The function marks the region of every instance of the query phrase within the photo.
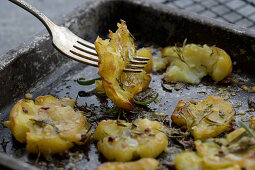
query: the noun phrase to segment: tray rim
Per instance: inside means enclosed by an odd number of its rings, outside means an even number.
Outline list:
[[[54,22],[61,25],[68,25],[71,20],[73,15],[78,15],[80,10],[84,10],[89,9],[93,6],[96,6],[101,3],[109,3],[118,1],[122,3],[122,1],[135,4],[144,7],[148,7],[154,10],[159,11],[170,14],[174,16],[189,20],[198,23],[205,25],[211,25],[209,26],[220,28],[237,35],[243,36],[247,36],[255,39],[255,30],[247,28],[243,28],[240,26],[221,21],[211,18],[182,10],[177,9],[172,7],[157,3],[152,0],[99,0],[95,1],[91,0],[86,2],[80,6],[74,9],[73,11]],[[19,58],[19,56],[23,54],[36,47],[40,42],[45,41],[50,39],[49,35],[45,28],[15,48],[10,50],[6,53],[0,56],[0,72],[6,68]],[[15,169],[19,166],[19,169],[39,169],[34,166],[7,155],[3,153],[0,153],[0,164],[6,167],[11,169]]]

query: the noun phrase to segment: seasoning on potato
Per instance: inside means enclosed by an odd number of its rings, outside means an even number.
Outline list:
[[[117,24],[118,30],[114,33],[110,31],[110,39],[102,40],[102,38],[98,37],[95,42],[96,51],[97,51],[99,59],[99,70],[98,74],[102,77],[102,83],[97,81],[97,83],[100,87],[97,88],[97,90],[104,91],[108,97],[112,100],[115,105],[126,110],[132,110],[134,101],[134,95],[142,91],[148,87],[150,83],[151,78],[147,72],[151,72],[152,68],[151,57],[152,57],[151,52],[149,48],[143,48],[136,51],[133,38],[128,30],[125,21],[120,21],[122,22]],[[133,56],[138,56],[146,58],[150,58],[150,60],[145,67],[142,72],[138,73],[130,72],[123,72],[124,68],[126,68]]]
[[[204,139],[212,137],[215,137],[220,134],[229,129],[231,121],[234,119],[234,110],[232,105],[221,97],[217,96],[209,96],[203,101],[199,102],[196,104],[183,100],[179,101],[171,117],[173,123],[180,127],[185,126],[191,133],[195,139]]]
[[[160,122],[148,120],[149,119],[140,119],[142,120],[137,120],[132,123],[128,123],[124,121],[118,120],[104,120],[99,123],[97,127],[95,132],[94,137],[98,141],[97,145],[98,149],[104,156],[108,160],[114,160],[123,162],[130,161],[139,157],[144,158],[152,158],[156,157],[167,148],[168,144],[168,137],[162,132],[163,128]]]
[[[232,62],[230,56],[223,50],[214,46],[208,47],[210,46],[204,45],[202,46],[194,44],[185,44],[184,42],[183,47],[170,46],[162,49],[162,59],[158,59],[154,61],[154,66],[157,71],[167,69],[164,75],[164,80],[168,82],[179,82],[177,81],[187,82],[192,84],[196,84],[200,83],[201,79],[208,74],[211,76],[214,81],[218,82],[222,80],[229,75],[232,71]]]
[[[191,152],[185,151],[176,156],[174,162],[177,170],[197,170],[201,169],[212,170],[216,169],[219,170],[223,170],[231,169],[235,170],[239,169],[254,170],[255,168],[255,155],[254,157],[255,149],[255,139],[247,133],[244,128],[240,128],[228,134],[227,134],[225,138],[210,138],[203,142],[199,140],[195,141],[196,148],[196,152]]]
[[[40,96],[35,99],[35,102],[32,100],[23,99],[18,101],[14,106],[11,111],[9,117],[9,121],[4,122],[5,125],[7,125],[16,139],[17,140],[22,143],[26,143],[26,148],[27,152],[36,154],[40,153],[44,155],[50,155],[60,153],[62,153],[72,147],[76,144],[81,145],[86,143],[89,138],[91,133],[89,130],[90,125],[86,121],[86,116],[84,116],[82,112],[73,110],[73,106],[75,105],[75,100],[67,98],[58,99],[52,96]]]

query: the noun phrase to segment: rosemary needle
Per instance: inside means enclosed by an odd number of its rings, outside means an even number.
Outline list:
[[[96,80],[102,80],[102,78],[100,77],[97,78],[85,81],[85,78],[78,78],[77,81],[80,85],[84,85],[85,86],[94,84]]]
[[[159,95],[158,92],[155,97],[154,97],[148,101],[144,102],[139,101],[135,101],[135,104],[144,105],[149,104],[156,100]]]
[[[253,137],[255,140],[255,134],[253,132],[246,124],[239,120],[239,124]]]

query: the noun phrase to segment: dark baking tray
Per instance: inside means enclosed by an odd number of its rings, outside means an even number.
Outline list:
[[[127,113],[130,116],[134,118],[138,115],[142,117],[146,117],[152,112],[159,112],[171,115],[176,104],[181,99],[205,99],[207,95],[214,94],[221,95],[227,91],[232,95],[227,95],[228,100],[234,105],[240,104],[236,111],[249,109],[247,100],[255,95],[241,89],[241,85],[255,86],[254,77],[255,33],[253,30],[245,29],[232,25],[182,11],[144,0],[100,0],[86,3],[57,23],[59,23],[66,26],[77,35],[93,43],[98,35],[106,37],[109,29],[116,31],[116,23],[122,19],[126,21],[130,32],[134,34],[136,41],[143,46],[163,47],[169,45],[181,44],[186,37],[189,43],[193,43],[215,45],[227,51],[230,55],[234,64],[233,72],[231,76],[242,80],[237,83],[230,83],[228,82],[216,84],[207,78],[203,79],[202,83],[198,85],[184,85],[184,88],[178,90],[173,88],[173,92],[165,91],[161,86],[161,74],[157,73],[153,74],[150,89],[159,92],[159,102],[148,105],[148,107],[135,107],[134,111]],[[80,90],[85,92],[85,97],[78,97],[78,105],[82,106],[89,120],[93,126],[92,130],[94,130],[97,121],[107,118],[112,118],[111,115],[104,114],[104,110],[111,108],[113,105],[111,101],[104,97],[99,97],[90,93],[95,87],[94,85],[88,86],[81,86],[77,84],[76,79],[80,77],[84,77],[88,79],[97,77],[97,68],[89,66],[73,61],[62,55],[52,47],[50,38],[45,30],[34,37],[28,42],[0,57],[0,121],[8,120],[8,116],[11,108],[18,99],[23,98],[25,93],[32,93],[35,97],[41,95],[51,94],[58,97],[69,97],[76,98]],[[10,130],[0,125],[0,142],[2,142],[0,157],[0,163],[2,168],[19,169],[32,169],[36,166],[45,169],[50,169],[58,167],[66,169],[74,167],[78,169],[93,169],[106,160],[97,151],[95,142],[93,141],[84,146],[72,149],[68,156],[64,155],[51,158],[41,158],[37,159],[36,155],[28,155],[25,151],[25,145],[18,143],[12,136]],[[165,165],[173,159],[174,154],[168,154],[164,153],[159,156],[159,160]],[[243,121],[248,118],[255,113],[251,112],[248,117],[243,117]]]

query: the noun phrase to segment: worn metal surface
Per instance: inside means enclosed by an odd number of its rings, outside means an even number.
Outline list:
[[[73,13],[68,16],[64,25],[68,26],[71,30],[83,38],[92,42],[95,40],[97,35],[106,37],[109,29],[116,30],[116,23],[121,19],[125,20],[131,33],[133,33],[136,39],[142,46],[153,45],[157,48],[169,45],[181,44],[186,37],[189,43],[193,43],[215,45],[226,50],[230,55],[235,64],[231,77],[236,77],[242,81],[234,83],[229,82],[227,83],[216,84],[206,77],[200,85],[185,85],[180,90],[176,90],[172,84],[172,92],[165,91],[161,85],[161,74],[157,73],[153,74],[150,89],[157,91],[159,94],[159,102],[148,105],[148,107],[135,107],[132,112],[127,113],[128,117],[134,118],[138,116],[153,118],[150,113],[155,112],[160,112],[168,114],[170,116],[175,106],[180,99],[205,99],[207,95],[214,94],[222,95],[226,98],[234,105],[242,103],[236,110],[236,111],[249,109],[247,102],[248,98],[255,95],[239,88],[244,84],[251,86],[255,86],[253,66],[254,67],[255,32],[251,30],[239,28],[239,27],[208,20],[208,18],[204,18],[171,8],[145,1],[125,0],[127,1],[105,0],[101,0],[82,6]],[[80,77],[84,77],[88,79],[97,77],[97,68],[87,66],[68,59],[67,57],[63,56],[53,48],[47,34],[43,33],[33,38],[33,42],[8,53],[0,58],[1,62],[0,67],[0,87],[1,91],[0,96],[0,121],[8,120],[8,115],[11,108],[18,99],[22,98],[25,93],[29,92],[35,96],[50,94],[60,97],[69,97],[76,98],[80,90],[88,92],[94,89],[95,85],[83,87],[77,84],[76,79]],[[6,154],[44,169],[58,167],[62,167],[66,169],[74,167],[81,169],[93,169],[106,160],[100,155],[96,148],[96,144],[93,140],[85,146],[73,148],[68,155],[56,156],[52,158],[40,158],[39,163],[35,155],[28,155],[25,151],[25,145],[19,143],[12,137],[11,133],[8,129],[1,126],[0,131],[1,136],[0,141],[7,142],[6,147],[1,149],[6,152]],[[94,130],[97,122],[105,118],[117,118],[113,115],[106,115],[104,111],[112,107],[112,102],[107,98],[89,94],[78,98],[78,105],[82,106],[89,121],[93,126],[92,130]],[[161,154],[159,158],[163,163],[169,162],[177,152],[174,154]],[[254,113],[249,112],[247,119]]]

